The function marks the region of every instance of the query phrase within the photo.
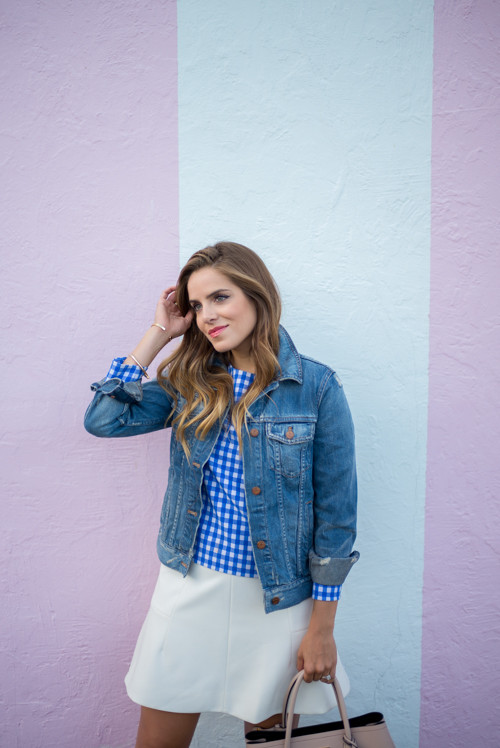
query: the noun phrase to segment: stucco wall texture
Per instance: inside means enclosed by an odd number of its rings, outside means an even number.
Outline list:
[[[105,375],[111,353],[125,351],[149,323],[160,285],[176,278],[178,267],[177,59],[175,2],[48,1],[3,4],[0,76],[2,91],[2,237],[4,241],[3,347],[11,373],[2,426],[3,477],[1,569],[2,595],[2,707],[0,739],[1,748],[90,748],[133,745],[138,711],[124,693],[123,676],[152,591],[157,567],[154,545],[160,500],[166,479],[165,438],[95,443],[82,428],[82,415],[90,399],[89,383]]]
[[[3,351],[9,373],[2,439],[4,488],[0,558],[2,636],[0,745],[12,748],[133,748],[139,708],[128,700],[122,682],[156,578],[155,533],[167,474],[168,434],[100,442],[83,432],[82,416],[90,397],[89,384],[104,375],[112,355],[126,354],[150,322],[156,298],[192,250],[217,239],[232,238],[252,246],[266,259],[283,292],[285,324],[302,351],[334,366],[343,380],[356,422],[360,484],[359,563],[348,578],[339,611],[337,638],[353,686],[347,704],[352,714],[377,708],[385,712],[398,748],[498,747],[500,673],[498,582],[499,537],[498,398],[498,166],[500,5],[493,0],[364,0],[360,3],[298,0],[142,0],[30,0],[17,4],[9,0],[1,7],[0,75],[4,264]],[[240,722],[224,715],[203,715],[192,748],[234,748],[244,745]]]
[[[433,133],[432,160],[432,210],[428,452],[423,617],[421,746],[481,744],[492,747],[500,745],[500,637],[499,448],[500,442],[499,395],[500,333],[498,296],[500,285],[499,218],[500,176],[499,139],[500,109],[500,4],[494,0],[475,2],[437,2],[435,12]]]

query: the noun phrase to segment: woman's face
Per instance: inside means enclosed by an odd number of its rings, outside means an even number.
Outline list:
[[[196,323],[201,332],[209,339],[216,351],[223,353],[231,351],[234,367],[252,371],[253,365],[250,356],[250,337],[256,325],[257,317],[255,305],[238,286],[233,283],[227,276],[210,266],[193,272],[188,281],[187,287],[189,303],[195,314]]]

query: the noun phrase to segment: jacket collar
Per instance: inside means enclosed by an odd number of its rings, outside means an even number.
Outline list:
[[[302,365],[300,357],[296,348],[285,328],[280,325],[279,330],[280,347],[278,355],[278,360],[280,365],[281,371],[278,375],[278,382],[287,379],[292,379],[302,384],[303,378]]]
[[[280,381],[290,379],[302,384],[303,376],[301,360],[297,350],[289,335],[283,326],[279,325],[279,345],[278,360],[280,368],[275,381]],[[220,365],[226,367],[225,361],[216,354],[212,360],[216,365]]]

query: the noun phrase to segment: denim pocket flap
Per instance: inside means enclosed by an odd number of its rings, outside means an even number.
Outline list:
[[[291,420],[282,422],[275,422],[268,424],[267,433],[269,438],[278,442],[289,445],[298,444],[310,441],[314,438],[315,425],[314,422],[299,422]]]

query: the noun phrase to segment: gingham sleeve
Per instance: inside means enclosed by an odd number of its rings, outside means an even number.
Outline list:
[[[317,583],[313,583],[312,598],[316,600],[330,602],[334,601],[338,601],[340,597],[342,585],[324,585]]]
[[[115,378],[117,378],[124,382],[129,382],[140,381],[143,373],[139,367],[135,365],[124,365],[125,357],[119,357],[113,359],[112,363],[106,376],[105,381]],[[146,371],[147,367],[145,367]]]

